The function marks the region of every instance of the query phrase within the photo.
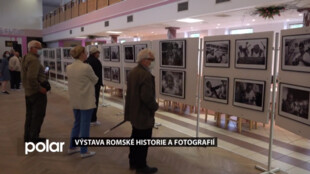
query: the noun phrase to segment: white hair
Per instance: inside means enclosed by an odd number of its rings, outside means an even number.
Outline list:
[[[33,46],[34,48],[37,44],[41,45],[41,43],[39,41],[33,40],[29,42],[28,45],[28,50],[30,50]]]
[[[145,59],[150,58],[151,58],[151,56],[155,57],[154,56],[153,52],[149,49],[144,49],[142,50],[138,53],[137,63],[138,62],[140,62]]]

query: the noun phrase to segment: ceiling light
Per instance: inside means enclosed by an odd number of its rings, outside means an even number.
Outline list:
[[[301,14],[300,12],[299,16],[303,16],[302,12]]]
[[[290,19],[285,20],[288,21],[290,21]]]
[[[115,34],[119,34],[123,32],[118,31],[107,31],[106,33]]]
[[[192,23],[202,22],[204,20],[198,19],[189,18],[186,18],[177,20],[179,22]]]
[[[220,27],[215,27],[218,29]]]
[[[88,37],[74,37],[77,39],[86,39]]]
[[[252,22],[255,22],[257,20],[253,19],[252,18]]]
[[[217,24],[217,26],[220,26],[220,24]]]
[[[246,26],[249,26],[251,24],[247,23]]]

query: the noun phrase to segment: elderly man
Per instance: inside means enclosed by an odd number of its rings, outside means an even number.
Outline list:
[[[39,58],[42,52],[42,47],[40,42],[33,40],[28,43],[28,49],[29,53],[23,57],[22,62],[22,83],[25,90],[26,106],[26,116],[24,138],[25,142],[31,141],[32,142],[40,142],[45,141],[45,138],[40,138],[39,136],[41,128],[45,115],[46,108],[47,104],[47,98],[46,94],[48,89],[46,89],[46,85],[42,85],[47,83],[47,79],[44,73],[44,68],[40,63]]]
[[[92,68],[99,80],[98,81],[95,85],[95,93],[96,103],[96,107],[93,112],[92,114],[91,123],[92,126],[98,125],[102,124],[98,121],[97,120],[97,113],[98,105],[99,101],[100,91],[101,86],[103,86],[102,79],[102,65],[99,59],[100,53],[100,51],[95,47],[91,47],[90,52],[90,54],[88,58],[85,62],[89,64]]]
[[[125,107],[125,120],[131,122],[132,126],[132,131],[131,138],[138,139],[144,139],[152,137],[152,129],[154,125],[154,118],[155,112],[158,108],[158,104],[155,99],[155,84],[154,77],[150,72],[154,66],[154,62],[155,58],[153,53],[149,49],[145,49],[140,51],[138,55],[138,65],[129,73],[127,87],[127,91]],[[157,172],[157,168],[148,167],[146,161],[147,156],[148,146],[131,146],[130,149],[129,159],[130,169],[136,169],[136,173],[153,173]]]

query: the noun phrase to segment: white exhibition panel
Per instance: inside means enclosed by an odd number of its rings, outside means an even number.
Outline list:
[[[196,105],[197,90],[198,80],[197,82],[198,72],[198,64],[199,42],[199,38],[186,38],[182,39],[162,40],[152,41],[152,49],[155,55],[155,66],[153,72],[155,79],[156,93],[157,97],[162,99],[194,106]],[[181,43],[185,43],[185,47],[183,47],[183,55],[185,58],[184,67],[165,67],[161,66],[160,58],[162,53],[160,44],[169,42],[175,42],[179,44]],[[163,73],[169,74],[167,73],[173,74],[174,86],[177,83],[175,77],[179,76],[184,77],[178,80],[186,80],[181,82],[184,86],[181,91],[183,90],[183,97],[177,97],[171,96],[162,93],[163,89],[162,87],[164,83],[161,79],[161,74],[165,75]],[[185,50],[185,55],[184,53]]]
[[[276,114],[277,112],[276,123],[277,125],[286,129],[292,132],[310,139],[310,114],[309,110],[310,90],[310,77],[309,79],[310,71],[310,55],[309,51],[310,47],[310,27],[306,27],[304,28],[285,30],[281,30],[281,37],[279,63],[280,65],[278,79],[279,79]],[[302,57],[303,61],[300,61],[300,47],[304,48],[305,52]],[[304,61],[308,62],[308,66],[302,62]],[[288,98],[292,98],[289,101]]]
[[[269,119],[269,111],[271,99],[271,77],[274,42],[274,32],[263,32],[261,33],[239,35],[230,35],[205,37],[203,43],[203,51],[204,59],[202,59],[202,65],[203,67],[200,92],[201,104],[202,107],[230,115],[238,116],[247,119],[260,122],[267,123]],[[210,62],[206,65],[206,41],[209,45],[208,48],[212,48],[213,50],[218,50],[221,45],[228,45],[228,50],[222,49],[224,53],[224,59],[227,59],[227,55],[229,55],[229,61],[222,63],[222,67],[219,67],[219,64]],[[254,48],[256,44],[259,45],[262,51],[261,51],[266,57],[264,65],[261,64],[257,66],[253,63],[256,58],[248,56],[251,54],[250,51],[246,57],[253,61],[252,63],[246,62],[246,58],[238,58],[238,62],[236,57],[241,57],[241,51],[237,51],[236,49],[247,48]],[[221,81],[228,81],[228,88],[225,99],[216,99],[220,96],[213,97],[213,95],[208,95],[207,83],[209,82],[213,83],[213,87],[216,85],[220,86]],[[258,96],[262,96],[260,102],[244,102],[244,100],[239,99],[240,95],[236,95],[236,102],[234,102],[235,98],[235,89],[237,94],[242,92],[243,96],[249,96],[244,87],[249,85],[247,84],[253,84],[252,88],[253,94],[260,94]],[[254,93],[253,85],[260,92]],[[233,85],[238,83],[238,89]],[[241,84],[244,90],[239,90]],[[210,42],[214,47],[210,46]]]
[[[123,79],[124,81],[122,74],[123,74],[122,57],[121,44],[105,44],[100,47],[99,47],[101,51],[102,56],[102,63],[103,71],[102,75],[103,83],[104,85],[114,87],[119,89],[123,89]],[[112,71],[117,70],[115,69],[119,68],[119,83],[117,82],[113,82],[112,79]],[[105,73],[104,71],[105,67],[111,67],[110,76],[111,80],[107,80],[105,77]],[[118,54],[119,61],[111,61],[112,59],[112,54],[115,54],[113,53]],[[105,60],[106,55],[107,56],[110,57],[110,60]],[[116,53],[116,49],[118,46],[118,53]],[[110,49],[105,49],[108,48]]]
[[[122,52],[121,57],[122,55],[121,60],[123,64],[123,73],[122,75],[124,80],[122,81],[124,89],[125,90],[127,89],[126,76],[126,71],[129,71],[138,65],[137,62],[137,56],[140,50],[145,48],[152,49],[152,46],[151,41],[140,41],[138,42],[126,42],[122,44],[121,51]],[[128,56],[128,55],[126,55],[131,49],[129,49],[132,48],[132,51],[133,52],[129,53],[133,55],[128,57],[132,57],[133,60],[134,61],[130,62],[127,60],[124,59]],[[128,49],[130,50],[125,50],[125,48]]]
[[[62,73],[64,75],[64,79],[65,79],[66,73],[66,67],[72,63],[74,62],[74,60],[70,55],[70,53],[71,47],[61,47],[61,54],[62,70],[63,70]]]

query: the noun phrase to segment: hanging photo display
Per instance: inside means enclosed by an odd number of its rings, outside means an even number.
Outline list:
[[[306,34],[302,35],[284,36],[282,39],[282,59],[281,64],[282,70],[295,71],[306,72],[310,72],[310,36],[309,34],[305,35]]]
[[[70,53],[70,49],[68,48],[64,48],[63,51],[64,59],[71,59]]]
[[[110,52],[111,57],[111,61],[114,62],[119,62],[120,60],[119,46],[111,46],[110,48],[111,54]]]
[[[206,41],[204,45],[205,47],[205,66],[208,67],[229,67],[230,57],[230,41],[228,40],[224,40],[226,41]]]
[[[185,98],[185,71],[166,70],[160,70],[160,92],[161,94],[179,98]]]
[[[106,61],[110,61],[111,60],[110,55],[110,47],[105,47],[101,48],[103,49],[103,60]]]
[[[56,50],[56,55],[57,59],[61,59],[61,50],[62,49],[58,48]]]
[[[166,41],[161,41],[160,44],[160,65],[161,67],[178,68],[185,68],[186,66],[186,40],[168,40]]]
[[[205,76],[204,75],[203,88],[203,99],[207,101],[211,101],[216,102],[228,104],[228,94],[229,88],[228,90],[229,82],[228,78],[224,77]]]
[[[50,67],[49,65],[50,70],[54,70],[55,72],[56,64],[55,66],[55,61],[50,61],[49,64],[50,62]]]
[[[129,68],[127,67],[123,70],[125,70],[125,82],[127,85],[128,77],[128,76],[130,72],[133,68]]]
[[[249,109],[251,109],[259,111],[263,111],[264,109],[264,100],[265,86],[265,82],[263,81],[259,81],[240,79],[234,79],[234,94],[233,105]]]
[[[111,67],[111,81],[113,82],[120,83],[120,68],[118,67]]]
[[[235,58],[236,56],[235,62],[235,66],[236,68],[257,69],[266,69],[267,67],[267,61],[268,45],[268,41],[267,37],[262,39],[244,39],[236,40],[236,48],[235,46],[236,53]]]
[[[135,48],[135,52],[134,50],[135,54],[135,61],[137,61],[139,52],[144,49],[147,48],[147,44],[138,44],[134,46]]]
[[[303,87],[301,86],[297,86],[288,84],[280,83],[279,105],[278,110],[279,108],[279,115],[310,125],[309,117],[310,115],[309,108],[310,92],[310,88]]]
[[[131,63],[135,62],[134,53],[134,46],[132,45],[128,45],[124,46],[125,57],[124,61],[130,63]]]
[[[48,58],[48,50],[44,49],[43,52],[43,54],[44,58]]]
[[[62,71],[61,66],[61,62],[59,61],[57,61],[57,73],[61,73]]]
[[[51,59],[55,59],[55,51],[54,50],[50,50],[49,53],[49,58]]]
[[[46,60],[44,60],[43,65],[44,63],[44,67],[49,67],[49,62]]]
[[[104,75],[104,80],[111,81],[111,67],[103,67]]]

